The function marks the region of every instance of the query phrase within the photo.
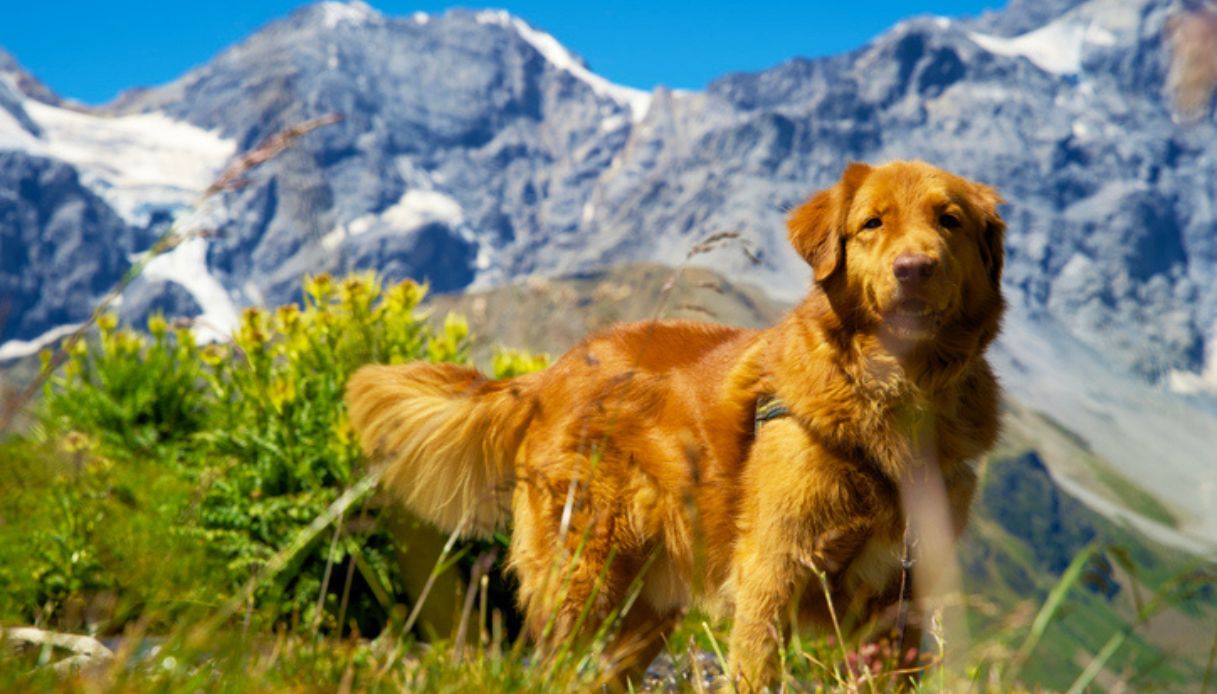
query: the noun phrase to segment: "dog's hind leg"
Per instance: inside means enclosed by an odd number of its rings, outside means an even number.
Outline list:
[[[623,617],[617,631],[606,650],[616,686],[623,691],[629,691],[631,683],[635,692],[641,689],[642,680],[649,665],[664,647],[671,632],[682,616],[680,611],[658,612],[642,598],[634,603]]]
[[[514,527],[512,536],[511,565],[520,580],[520,596],[530,635],[540,651],[549,657],[606,642],[602,661],[617,684],[624,684],[627,677],[639,675],[661,646],[674,620],[666,614],[659,614],[640,596],[631,596],[631,589],[641,589],[640,574],[646,564],[636,531],[631,528],[619,490],[621,481],[602,478],[619,473],[624,469],[613,456],[600,459],[595,467],[585,457],[568,453],[569,465],[545,467],[546,475],[519,476],[513,500]]]
[[[525,612],[530,635],[542,648],[557,644],[599,622],[612,610],[609,596],[619,594],[620,568],[613,566],[617,552],[614,546],[612,503],[596,504],[589,501],[586,481],[581,483],[579,478],[554,479],[540,472],[518,479],[513,501],[514,523],[510,563],[520,582],[520,600]],[[588,468],[576,459],[567,470]]]

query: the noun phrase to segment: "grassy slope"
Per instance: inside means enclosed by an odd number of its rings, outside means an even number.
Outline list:
[[[1113,473],[1077,437],[1025,407],[1011,403],[1006,414],[1006,437],[981,468],[984,480],[971,528],[960,550],[969,596],[987,606],[970,611],[974,646],[1017,645],[1038,606],[1072,556],[1093,539],[1125,546],[1143,582],[1154,586],[1195,564],[1191,557],[1151,544],[1129,529],[1110,522],[1062,492],[1054,480],[1062,473],[1169,526],[1171,510]],[[521,654],[456,661],[450,642],[403,657],[390,643],[316,641],[263,634],[217,633],[195,646],[171,625],[151,623],[148,631],[186,640],[172,647],[176,665],[149,659],[147,669],[114,668],[114,691],[207,689],[222,681],[233,691],[302,688],[336,689],[345,681],[374,690],[577,690],[590,684],[587,668],[572,667],[545,674],[533,671]],[[784,310],[757,289],[733,287],[712,273],[694,269],[678,273],[656,265],[630,265],[566,280],[537,281],[470,295],[433,297],[430,304],[439,318],[449,310],[464,311],[478,340],[473,356],[485,365],[493,343],[561,353],[587,333],[619,321],[665,318],[703,319],[754,327],[771,324]],[[1207,600],[1168,611],[1132,636],[1096,681],[1105,688],[1121,679],[1138,689],[1194,690],[1212,639],[1212,594]],[[1023,671],[1023,681],[1056,689],[1066,687],[1108,638],[1125,626],[1133,612],[1133,581],[1117,565],[1111,575],[1122,587],[1112,598],[1075,587]],[[137,572],[148,586],[190,586],[190,565],[179,552],[173,562],[153,563]],[[145,561],[156,553],[126,541],[154,536],[143,528],[140,513],[114,515],[128,519],[107,545]],[[26,677],[31,653],[6,666],[10,657],[0,648],[0,689],[26,690],[35,682]],[[163,490],[135,488],[129,497],[102,498],[98,503],[139,508],[163,498]],[[692,640],[703,652],[713,648],[699,622],[691,618],[672,648],[679,652]],[[12,514],[47,512],[20,508],[20,495],[9,495]],[[0,544],[0,566],[19,547]],[[161,596],[149,588],[144,603],[153,606]],[[834,662],[835,652],[816,653],[825,662]],[[987,660],[982,654],[967,662]]]

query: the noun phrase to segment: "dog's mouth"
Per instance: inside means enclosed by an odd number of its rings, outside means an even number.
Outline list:
[[[928,302],[919,298],[901,298],[884,313],[884,326],[891,335],[902,340],[922,340],[933,336],[941,322],[942,312],[936,309]]]

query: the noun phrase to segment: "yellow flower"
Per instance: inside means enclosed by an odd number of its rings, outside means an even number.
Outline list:
[[[96,322],[98,327],[104,334],[112,331],[117,327],[118,320],[116,315],[112,313],[104,313],[98,317]]]
[[[349,276],[342,283],[340,287],[340,296],[342,305],[354,314],[366,310],[379,290],[375,276],[371,273],[362,273]]]
[[[456,343],[458,343],[468,337],[469,332],[469,328],[467,320],[463,314],[457,313],[450,313],[445,317],[444,328],[444,332],[446,337]]]
[[[150,334],[157,338],[161,338],[166,334],[168,325],[162,313],[158,312],[151,315],[147,321],[147,327]]]
[[[64,451],[68,453],[86,453],[92,450],[96,444],[87,434],[77,431],[70,431],[65,436],[61,442],[61,446]]]
[[[228,346],[220,343],[212,343],[205,346],[199,351],[199,359],[209,366],[217,366],[226,360],[229,356],[229,350]]]
[[[317,303],[325,303],[332,296],[334,289],[332,277],[327,273],[323,273],[306,279],[304,283],[305,293],[314,298]]]
[[[286,304],[279,307],[275,313],[275,320],[278,330],[286,334],[294,332],[299,326],[301,322],[299,308],[294,304]]]
[[[133,330],[123,329],[103,337],[103,344],[108,352],[120,355],[132,355],[138,353],[144,344],[144,340]]]
[[[188,326],[184,325],[179,325],[174,328],[175,339],[177,344],[177,358],[181,360],[189,360],[193,358],[196,353],[196,342],[194,334]]]
[[[351,426],[347,415],[344,413],[334,420],[332,427],[332,432],[337,440],[344,445],[349,444],[353,439],[353,430]]]
[[[262,347],[269,339],[266,330],[266,315],[262,310],[256,307],[248,307],[242,311],[241,324],[237,331],[236,338],[237,343],[248,351],[254,351]]]
[[[393,317],[404,317],[418,305],[427,293],[427,287],[418,284],[412,280],[407,279],[386,290],[384,297],[384,307]]]
[[[463,362],[467,356],[462,352],[468,333],[468,325],[463,315],[455,313],[450,313],[446,316],[442,332],[431,339],[427,346],[428,353],[432,361],[439,362]]]
[[[496,379],[508,378],[541,370],[548,366],[550,359],[549,355],[544,353],[534,354],[525,351],[502,348],[496,348],[492,356],[492,373]]]
[[[295,384],[293,379],[289,378],[275,378],[269,385],[267,389],[267,395],[273,407],[277,410],[281,410],[285,404],[292,402],[296,396]]]

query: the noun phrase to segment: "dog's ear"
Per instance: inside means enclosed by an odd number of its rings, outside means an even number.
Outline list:
[[[982,223],[980,249],[982,258],[994,287],[1000,288],[1004,262],[1004,237],[1006,224],[996,208],[1005,201],[992,187],[982,184],[975,184],[973,198],[980,212]]]
[[[845,222],[854,194],[871,170],[869,165],[854,162],[847,167],[840,181],[832,187],[814,194],[808,201],[791,212],[788,218],[788,234],[792,246],[812,266],[815,282],[821,283],[828,279],[842,263],[843,258],[842,241]]]

